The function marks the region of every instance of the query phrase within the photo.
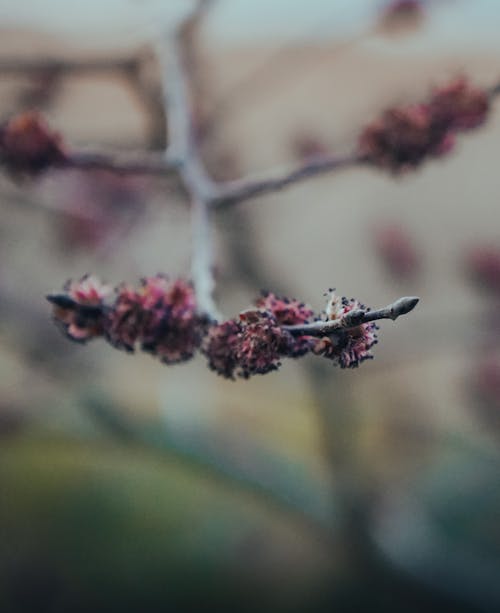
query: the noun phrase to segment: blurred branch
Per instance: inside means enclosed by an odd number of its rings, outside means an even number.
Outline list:
[[[109,58],[76,59],[65,60],[47,57],[36,58],[38,59],[8,58],[0,59],[0,73],[6,75],[24,75],[35,76],[46,73],[56,73],[60,75],[91,73],[101,72],[112,73],[119,71],[127,72],[136,66],[138,59],[134,57],[120,58],[113,59]]]
[[[152,152],[120,153],[108,152],[88,149],[71,151],[67,154],[67,158],[60,163],[58,167],[67,168],[71,168],[83,170],[104,170],[119,174],[141,174],[157,176],[163,176],[176,172],[176,162],[165,157],[164,153]]]
[[[193,13],[180,25],[171,40],[165,41],[158,51],[162,72],[165,110],[169,127],[169,143],[167,158],[174,161],[184,186],[191,200],[192,254],[192,278],[196,292],[199,309],[213,320],[219,319],[219,314],[213,298],[214,291],[212,230],[210,220],[210,204],[215,197],[218,191],[216,186],[205,170],[198,150],[194,133],[194,113],[189,90],[186,60],[183,51],[183,36],[192,29],[211,3],[206,0],[199,0]]]
[[[357,155],[352,155],[341,158],[329,156],[318,158],[296,167],[282,171],[277,171],[267,176],[245,178],[225,183],[220,185],[218,193],[211,203],[216,206],[223,207],[241,202],[251,198],[279,191],[307,179],[324,174],[365,163],[365,160]]]

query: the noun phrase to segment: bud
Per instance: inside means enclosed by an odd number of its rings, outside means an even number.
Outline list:
[[[103,334],[106,308],[104,302],[110,291],[109,287],[101,283],[96,277],[86,275],[78,281],[69,281],[64,288],[64,293],[48,295],[47,299],[53,304],[53,316],[55,321],[70,339],[82,343]]]

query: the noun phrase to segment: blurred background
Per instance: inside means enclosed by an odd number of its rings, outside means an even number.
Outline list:
[[[495,105],[485,126],[461,138],[453,154],[396,178],[376,169],[358,168],[318,178],[222,212],[216,218],[218,303],[228,317],[248,307],[262,288],[302,299],[320,311],[328,287],[377,308],[402,295],[420,295],[418,310],[395,324],[383,321],[374,360],[353,371],[340,371],[314,357],[285,362],[280,372],[234,383],[211,374],[202,358],[169,368],[143,354],[130,357],[98,341],[82,347],[67,342],[53,325],[44,295],[91,271],[112,284],[162,272],[189,276],[190,254],[189,210],[184,197],[170,181],[138,176],[119,177],[105,172],[54,171],[22,184],[3,174],[0,188],[0,611],[10,612],[239,610],[244,611],[500,611],[500,350],[500,226],[498,222],[500,109]],[[347,154],[354,149],[360,130],[388,106],[425,99],[430,88],[465,73],[477,86],[492,87],[500,78],[500,3],[493,1],[428,0],[395,15],[387,11],[395,3],[370,0],[217,0],[196,35],[197,119],[204,160],[214,178],[228,179],[303,161],[323,153]],[[61,0],[0,1],[0,117],[37,107],[72,145],[157,150],[165,146],[166,130],[153,44],[191,9],[188,0],[102,0],[71,5]]]

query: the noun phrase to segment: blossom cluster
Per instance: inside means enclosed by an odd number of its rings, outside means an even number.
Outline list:
[[[64,289],[64,293],[49,295],[48,299],[54,306],[54,319],[71,341],[84,342],[100,335],[116,348],[132,352],[138,347],[158,357],[164,363],[171,364],[184,361],[192,357],[200,345],[207,323],[206,318],[197,314],[193,286],[180,279],[172,281],[162,275],[144,278],[139,289],[124,284],[114,290],[114,301],[109,300],[113,292],[94,277],[86,276],[75,282],[69,282]]]
[[[438,157],[451,151],[454,146],[456,133],[478,127],[486,120],[490,106],[489,96],[485,90],[472,86],[463,76],[446,85],[434,90],[426,102],[388,109],[381,116],[366,127],[360,137],[358,146],[360,155],[375,165],[397,172],[418,167],[427,157]]]
[[[353,368],[372,356],[370,350],[376,342],[376,324],[371,322],[353,326],[341,326],[343,317],[353,310],[366,309],[357,300],[340,298],[331,290],[325,311],[318,315],[304,303],[267,293],[259,297],[252,308],[241,313],[238,317],[217,324],[198,312],[193,288],[191,284],[181,279],[171,280],[162,274],[143,279],[138,289],[124,284],[113,290],[94,277],[88,276],[66,283],[63,292],[49,295],[48,300],[53,304],[53,318],[68,338],[80,343],[100,336],[116,348],[131,352],[138,348],[152,354],[167,364],[188,361],[199,350],[204,354],[211,369],[227,379],[244,378],[277,370],[283,358],[297,358],[310,353],[327,358],[342,368]],[[341,325],[328,330],[328,322],[337,322]]]
[[[27,111],[14,116],[0,126],[0,161],[10,173],[20,176],[35,175],[51,167],[64,163],[67,159],[67,153],[61,136],[50,128],[41,115],[35,111]]]

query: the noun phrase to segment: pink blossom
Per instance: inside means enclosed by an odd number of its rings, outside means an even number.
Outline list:
[[[381,116],[366,127],[359,138],[359,153],[375,165],[384,167],[394,172],[398,172],[417,167],[428,157],[441,155],[450,150],[452,143],[447,127],[437,126],[433,123],[433,117],[429,106],[425,104],[415,104],[404,107],[387,109]]]
[[[330,335],[317,339],[312,350],[316,355],[321,355],[336,362],[342,368],[354,368],[359,366],[363,361],[374,358],[370,350],[377,341],[376,331],[378,327],[375,323],[371,322],[352,328],[344,329],[340,328]],[[332,292],[326,307],[327,320],[341,319],[346,314],[355,309],[364,309],[364,306],[354,299],[341,298]]]
[[[434,90],[429,103],[433,121],[436,125],[441,124],[459,131],[472,129],[484,124],[490,108],[489,98],[485,90],[471,85],[465,77],[460,77],[448,84]]]

